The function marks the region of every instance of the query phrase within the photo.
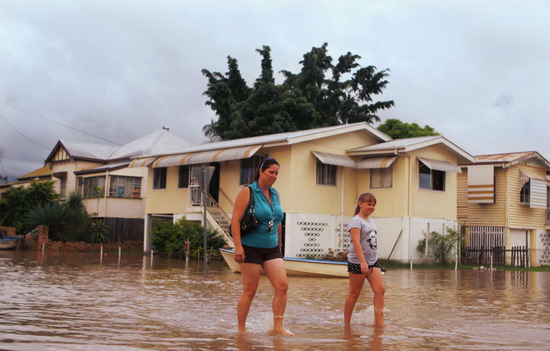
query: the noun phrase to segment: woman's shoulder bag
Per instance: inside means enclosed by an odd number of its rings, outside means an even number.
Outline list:
[[[249,202],[245,213],[240,222],[241,233],[241,237],[242,237],[257,229],[260,225],[260,223],[255,215],[255,211],[254,207],[255,205],[255,201],[253,191],[251,187],[247,185],[244,186],[250,188]],[[232,237],[231,229],[230,225],[230,234]]]

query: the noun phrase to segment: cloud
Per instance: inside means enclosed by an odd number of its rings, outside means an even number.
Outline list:
[[[380,99],[395,101],[396,107],[380,115],[431,126],[471,153],[535,150],[550,158],[548,110],[549,72],[550,3],[546,1],[446,1],[424,0],[412,2],[403,0],[267,2],[241,1],[85,1],[52,0],[45,3],[17,0],[3,0],[0,16],[0,54],[4,61],[0,68],[0,101],[11,103],[34,113],[118,143],[126,143],[167,125],[177,134],[194,143],[204,142],[202,127],[216,116],[205,104],[206,81],[200,69],[227,72],[227,55],[237,58],[245,80],[251,85],[260,72],[260,57],[254,50],[264,45],[271,45],[274,70],[298,71],[303,53],[326,42],[333,60],[349,51],[362,57],[360,64],[391,69],[390,84]],[[0,103],[0,146],[4,148],[2,164],[12,178],[39,167],[58,139],[93,141],[97,139]]]

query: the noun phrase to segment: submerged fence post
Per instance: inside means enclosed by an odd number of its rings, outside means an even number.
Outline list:
[[[103,245],[101,245],[100,248],[100,263],[102,263],[103,253]]]
[[[118,250],[118,264],[120,264],[121,260],[121,248],[119,245]]]
[[[188,264],[189,260],[190,250],[190,246],[191,242],[190,241],[186,241],[184,242],[185,256],[186,264]]]
[[[155,250],[151,249],[151,253],[150,262],[152,268],[153,263],[153,259],[154,251]]]

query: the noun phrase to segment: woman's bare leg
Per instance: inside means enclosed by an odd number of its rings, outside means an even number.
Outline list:
[[[273,332],[277,334],[286,335],[294,335],[292,332],[284,328],[283,323],[287,300],[288,282],[283,259],[278,258],[263,262],[263,268],[274,289],[274,296],[272,304],[274,323],[274,327]]]
[[[239,333],[246,333],[246,321],[252,301],[254,297],[258,286],[260,275],[260,265],[251,263],[241,263],[240,266],[242,282],[243,282],[243,290],[237,305],[238,329]]]

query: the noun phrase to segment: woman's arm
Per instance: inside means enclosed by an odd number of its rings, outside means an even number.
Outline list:
[[[352,244],[353,244],[359,261],[361,266],[361,272],[363,273],[367,273],[368,271],[368,265],[364,256],[362,248],[360,241],[360,229],[358,228],[351,228],[350,231]]]
[[[282,220],[280,224],[279,222],[278,231],[278,245],[282,248],[283,243],[282,236]],[[275,190],[278,200],[279,205],[281,208],[282,211],[282,206],[281,202],[280,195],[276,189]],[[283,219],[284,217],[284,211],[283,213]]]
[[[241,239],[241,232],[240,223],[247,209],[250,198],[252,196],[250,187],[243,187],[237,196],[234,204],[231,222],[231,230],[235,247],[235,261],[240,263],[244,261],[244,250],[242,246]]]

